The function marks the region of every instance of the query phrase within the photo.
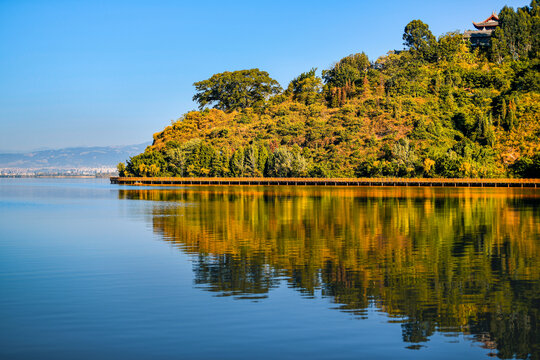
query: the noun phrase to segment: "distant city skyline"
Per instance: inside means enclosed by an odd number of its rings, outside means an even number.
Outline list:
[[[406,24],[415,18],[425,21],[436,36],[455,30],[463,31],[472,28],[472,21],[481,21],[506,5],[516,8],[528,5],[529,1],[459,1],[445,2],[415,1],[404,2],[396,1],[377,2],[347,1],[332,2],[312,1],[255,3],[246,1],[190,3],[174,1],[60,1],[2,0],[0,4],[0,151],[21,152],[44,148],[138,144],[152,140],[152,134],[159,131],[186,112],[196,108],[191,99],[194,93],[193,82],[203,80],[218,72],[254,68],[265,70],[284,87],[300,73],[317,66],[319,73],[344,56],[364,51],[372,61],[391,50],[403,48],[402,33]]]

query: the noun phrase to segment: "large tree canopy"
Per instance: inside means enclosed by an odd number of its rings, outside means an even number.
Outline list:
[[[429,29],[429,26],[420,20],[413,20],[405,26],[403,37],[405,47],[406,45],[411,50],[420,54],[424,59],[429,60],[433,57],[437,42],[435,37]]]
[[[278,82],[270,77],[267,72],[256,69],[249,69],[230,72],[225,72],[214,75],[209,79],[194,83],[195,88],[198,92],[194,95],[193,100],[199,103],[199,108],[202,109],[209,106],[226,111],[261,106],[269,96],[279,93],[281,88]]]
[[[342,59],[329,70],[323,71],[323,78],[326,84],[333,86],[340,87],[344,86],[348,83],[360,83],[365,76],[366,71],[370,68],[370,62],[367,55],[363,52],[362,53],[352,54]]]

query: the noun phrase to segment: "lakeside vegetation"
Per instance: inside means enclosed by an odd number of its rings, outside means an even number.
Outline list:
[[[306,71],[291,81],[285,90],[267,72],[256,69],[220,73],[194,84],[197,91],[193,98],[199,105],[199,111],[190,111],[154,137],[154,142],[141,154],[118,166],[120,176],[243,177],[435,177],[457,178],[540,177],[540,1],[534,0],[529,5],[515,10],[505,6],[499,13],[500,25],[494,32],[489,46],[473,48],[460,32],[451,32],[436,38],[421,20],[413,20],[405,27],[403,37],[406,50],[392,51],[372,62],[364,53],[350,54],[317,76],[317,68]]]

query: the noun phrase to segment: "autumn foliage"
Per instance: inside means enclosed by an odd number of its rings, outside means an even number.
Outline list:
[[[474,48],[458,33],[448,33],[436,39],[425,24],[419,20],[412,21],[406,26],[403,37],[407,50],[393,51],[371,63],[364,52],[347,56],[318,76],[315,68],[294,78],[284,91],[267,74],[256,69],[218,74],[194,85],[199,92],[194,98],[202,110],[189,112],[154,137],[154,143],[142,154],[130,159],[121,171],[123,176],[207,176],[414,177],[540,177],[540,60],[535,45],[539,37],[540,12],[538,2],[533,0],[532,5],[516,10],[503,8],[500,30],[495,31],[492,46]]]

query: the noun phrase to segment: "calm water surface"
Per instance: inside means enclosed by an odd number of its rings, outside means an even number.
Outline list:
[[[540,359],[540,190],[529,189],[344,188],[280,187],[201,187],[145,188],[111,186],[107,180],[59,179],[0,179],[0,359],[251,359],[346,359],[371,358],[384,359],[527,358]]]

